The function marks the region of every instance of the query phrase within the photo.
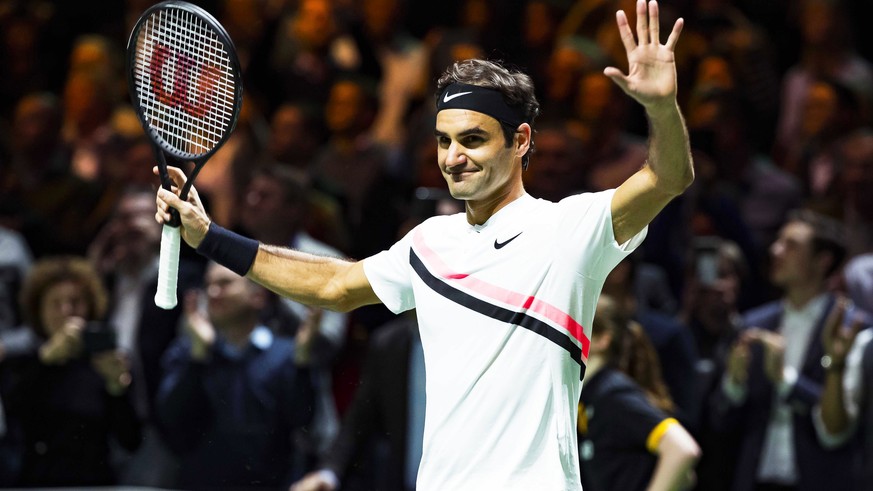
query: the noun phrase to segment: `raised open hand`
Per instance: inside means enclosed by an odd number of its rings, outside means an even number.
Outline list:
[[[656,110],[660,106],[674,106],[676,97],[677,83],[674,49],[685,21],[680,18],[676,22],[665,44],[660,43],[659,8],[657,1],[636,0],[637,34],[635,39],[625,12],[620,10],[616,14],[616,19],[621,38],[628,57],[628,75],[623,74],[617,67],[607,67],[603,73],[621,87],[623,91],[643,105],[648,110]]]

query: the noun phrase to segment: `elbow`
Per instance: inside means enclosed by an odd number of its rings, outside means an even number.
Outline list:
[[[670,183],[670,189],[674,197],[682,194],[692,185],[695,180],[695,173],[693,163],[690,161],[684,173],[677,177],[674,181]]]

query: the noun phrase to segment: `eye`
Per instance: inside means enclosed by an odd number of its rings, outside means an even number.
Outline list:
[[[464,138],[462,142],[463,145],[468,148],[475,148],[481,145],[485,142],[484,138],[478,135],[471,135]]]
[[[451,143],[451,139],[445,136],[438,136],[436,137],[438,145],[442,148],[448,148]]]

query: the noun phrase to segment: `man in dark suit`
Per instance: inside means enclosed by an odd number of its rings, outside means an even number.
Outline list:
[[[727,357],[725,374],[718,389],[714,391],[711,414],[714,425],[724,431],[732,431],[740,437],[732,489],[738,491],[808,491],[825,489],[850,490],[852,449],[846,446],[830,449],[818,413],[813,409],[819,400],[828,366],[821,340],[825,321],[835,304],[835,298],[827,289],[827,282],[845,257],[840,224],[811,212],[793,213],[771,246],[771,281],[784,292],[782,298],[745,313],[742,330]]]
[[[161,229],[153,220],[154,197],[152,187],[133,185],[122,191],[111,217],[94,238],[89,246],[88,257],[102,275],[110,292],[108,322],[114,331],[118,347],[126,353],[130,361],[133,378],[131,390],[137,414],[144,425],[144,442],[135,455],[122,456],[121,484],[162,487],[171,486],[176,465],[171,455],[157,436],[152,423],[155,398],[162,375],[160,361],[164,353],[177,336],[182,307],[165,310],[155,306]],[[180,261],[178,288],[180,296],[187,290],[201,285],[205,261],[191,250],[187,245],[183,245]]]
[[[348,490],[414,491],[418,462],[420,458],[424,410],[424,365],[415,313],[403,315],[374,331],[364,363],[360,384],[355,393],[353,401],[344,417],[339,434],[317,470],[308,474],[291,487],[291,491],[331,491],[339,489]]]

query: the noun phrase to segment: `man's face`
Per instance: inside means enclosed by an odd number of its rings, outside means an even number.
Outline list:
[[[447,109],[438,112],[435,131],[438,147],[438,162],[451,194],[456,199],[479,201],[483,200],[496,199],[510,190],[510,184],[516,179],[521,179],[521,167],[520,158],[516,158],[516,145],[506,147],[504,135],[497,120],[484,114],[464,109]]]
[[[781,229],[777,238],[770,248],[770,253],[772,261],[770,274],[773,284],[783,288],[801,285],[810,281],[819,279],[821,273],[817,271],[815,255],[813,251],[812,244],[814,233],[810,225],[800,222],[790,222]]]
[[[228,325],[232,325],[251,314],[253,307],[254,290],[247,279],[236,274],[225,267],[215,264],[210,264],[205,277],[205,286],[208,311],[210,319],[218,329]]]
[[[253,233],[261,234],[274,225],[281,216],[285,216],[287,205],[281,184],[265,176],[257,176],[252,179],[245,192],[243,205],[240,211],[241,221],[245,227]]]

